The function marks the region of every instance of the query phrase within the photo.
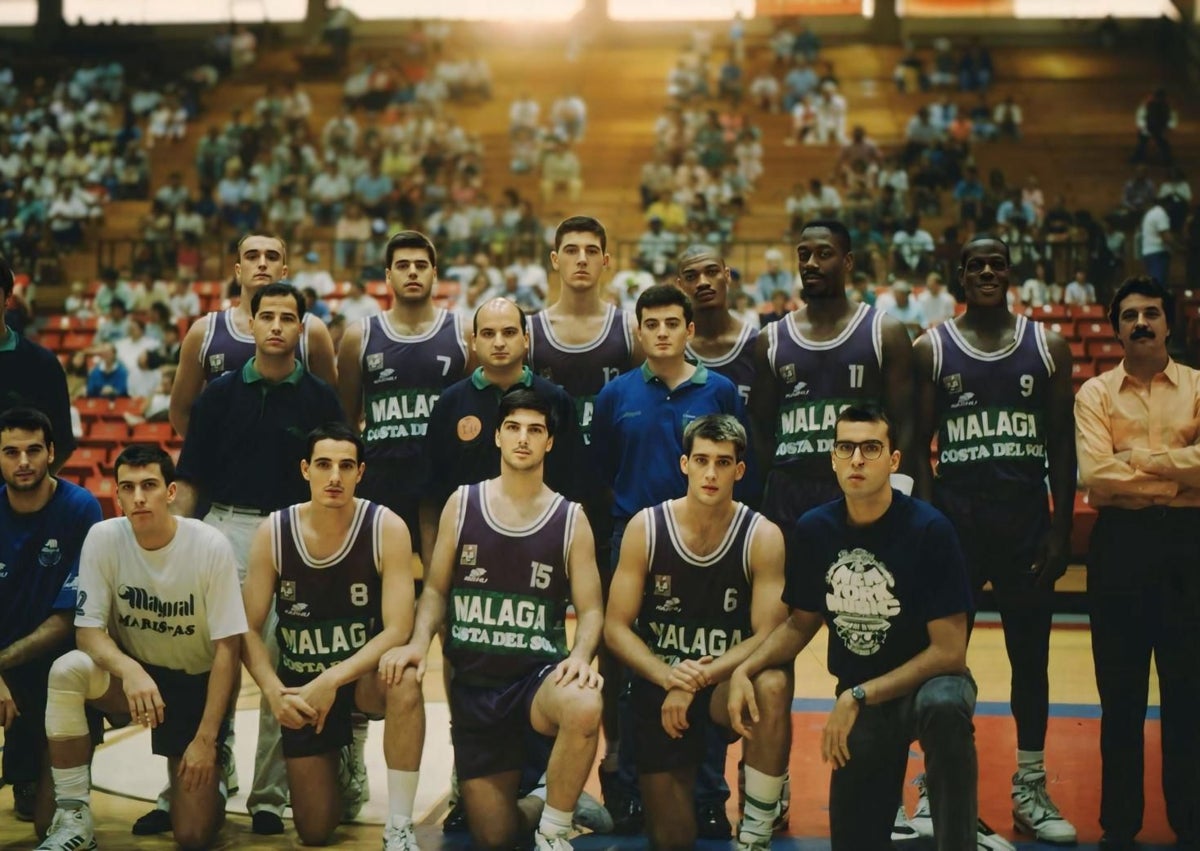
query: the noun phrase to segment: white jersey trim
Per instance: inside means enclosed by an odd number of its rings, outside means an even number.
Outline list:
[[[479,483],[481,511],[482,517],[489,527],[500,534],[512,537],[525,537],[537,533],[550,522],[556,510],[565,498],[560,494],[556,494],[542,514],[525,527],[512,527],[508,526],[492,515],[487,499],[489,481]]]
[[[813,341],[803,336],[795,325],[795,312],[790,312],[785,318],[774,324],[786,323],[786,330],[793,341],[800,347],[813,351],[824,351],[838,348],[847,342],[867,315],[874,312],[866,303],[860,303],[854,314],[841,333],[831,340],[825,341]],[[877,356],[881,355],[878,341],[876,347]],[[873,334],[878,336],[879,331],[875,330]]]
[[[318,560],[308,551],[304,538],[299,512],[300,506],[294,505],[288,508],[291,524],[291,534],[293,543],[303,563],[312,569],[324,569],[344,559],[352,547],[361,529],[369,503],[365,500],[356,497],[354,515],[348,531],[340,545],[331,555]]]
[[[985,352],[969,344],[959,331],[956,325],[953,321],[943,323],[941,327],[945,327],[950,338],[959,349],[968,357],[983,362],[995,362],[1005,359],[1015,352],[1020,346],[1029,323],[1027,318],[1018,314],[1016,318],[1013,339],[1009,344],[994,352]]]
[[[665,524],[673,547],[680,558],[696,567],[709,567],[718,562],[727,555],[749,511],[744,504],[736,504],[734,515],[719,545],[710,554],[701,556],[690,550],[685,543],[683,533],[675,516],[671,501],[669,501],[663,504]]]
[[[552,323],[547,319],[544,312],[540,312],[532,317],[532,321],[540,326],[547,343],[553,348],[563,353],[574,354],[589,352],[600,346],[611,332],[614,321],[621,312],[614,305],[606,305],[605,321],[600,332],[593,340],[581,344],[571,345],[563,343],[555,334]],[[537,335],[531,334],[530,339],[529,360],[534,360],[534,344]],[[627,323],[624,323],[627,348],[631,350],[631,341]]]
[[[745,348],[755,336],[758,330],[747,324],[743,324],[742,330],[730,349],[726,354],[713,358],[705,358],[696,353],[689,342],[686,346],[686,353],[701,363],[710,368],[726,366],[737,360],[741,355]]]

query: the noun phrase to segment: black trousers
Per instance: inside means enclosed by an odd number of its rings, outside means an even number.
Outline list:
[[[1101,733],[1102,791],[1100,822],[1107,835],[1131,839],[1141,829],[1144,804],[1144,727],[1148,698],[1149,665],[1153,654],[1160,682],[1162,746],[1162,777],[1168,820],[1180,843],[1200,841],[1200,509],[1147,508],[1138,511],[1102,507],[1091,537],[1088,560],[1088,594],[1095,670],[1102,711]]]

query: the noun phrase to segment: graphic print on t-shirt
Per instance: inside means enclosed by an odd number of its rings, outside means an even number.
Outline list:
[[[895,579],[884,563],[878,560],[874,554],[862,547],[849,550],[840,550],[836,559],[826,573],[826,607],[834,615],[833,622],[838,636],[849,651],[859,656],[872,656],[882,648],[892,624],[890,620],[901,613],[900,601],[894,596]]]

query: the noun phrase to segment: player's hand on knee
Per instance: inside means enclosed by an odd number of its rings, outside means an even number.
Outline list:
[[[15,720],[19,713],[15,700],[2,677],[0,677],[0,724],[4,729],[8,729]]]
[[[598,688],[602,686],[603,680],[599,673],[583,660],[568,657],[558,664],[552,676],[554,684],[559,687],[564,687],[574,682],[581,688]]]
[[[744,738],[751,738],[753,725],[759,721],[759,712],[752,682],[740,668],[735,670],[730,678],[727,704],[732,730]]]
[[[273,713],[281,726],[291,729],[299,729],[314,723],[316,718],[316,711],[291,690],[285,689],[269,700]]]
[[[209,785],[215,777],[217,750],[215,740],[204,740],[198,735],[189,744],[181,758],[178,769],[178,778],[186,792],[197,792]]]
[[[125,676],[122,680],[123,690],[127,700],[132,721],[145,727],[154,728],[163,722],[164,718],[165,703],[152,677],[139,666],[132,676]]]
[[[406,668],[410,667],[414,668],[418,682],[422,681],[426,666],[426,654],[410,644],[389,649],[381,656],[378,668],[379,677],[388,686],[399,684]]]
[[[679,689],[694,693],[708,686],[709,680],[707,666],[713,659],[710,655],[697,660],[685,660],[672,667],[670,674],[662,685],[666,690]]]
[[[677,689],[671,689],[664,700],[661,711],[662,725],[667,734],[673,738],[681,738],[683,734],[688,728],[687,712],[694,698],[694,694],[688,691]]]

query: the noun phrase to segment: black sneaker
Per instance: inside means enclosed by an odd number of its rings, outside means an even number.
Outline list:
[[[469,828],[465,808],[460,799],[453,803],[443,822],[442,827],[444,833],[460,833],[467,832]]]
[[[265,810],[256,812],[252,814],[252,832],[259,835],[277,835],[284,833],[284,824],[281,817],[271,812]]]
[[[13,794],[15,814],[18,820],[27,822],[33,821],[37,786],[36,782],[19,782],[13,784]]]
[[[151,810],[136,820],[132,827],[132,835],[145,836],[161,834],[172,830],[170,812],[156,808]]]
[[[701,839],[707,839],[728,840],[732,834],[732,826],[725,812],[724,803],[712,802],[703,804],[697,807],[696,816],[697,836]]]

